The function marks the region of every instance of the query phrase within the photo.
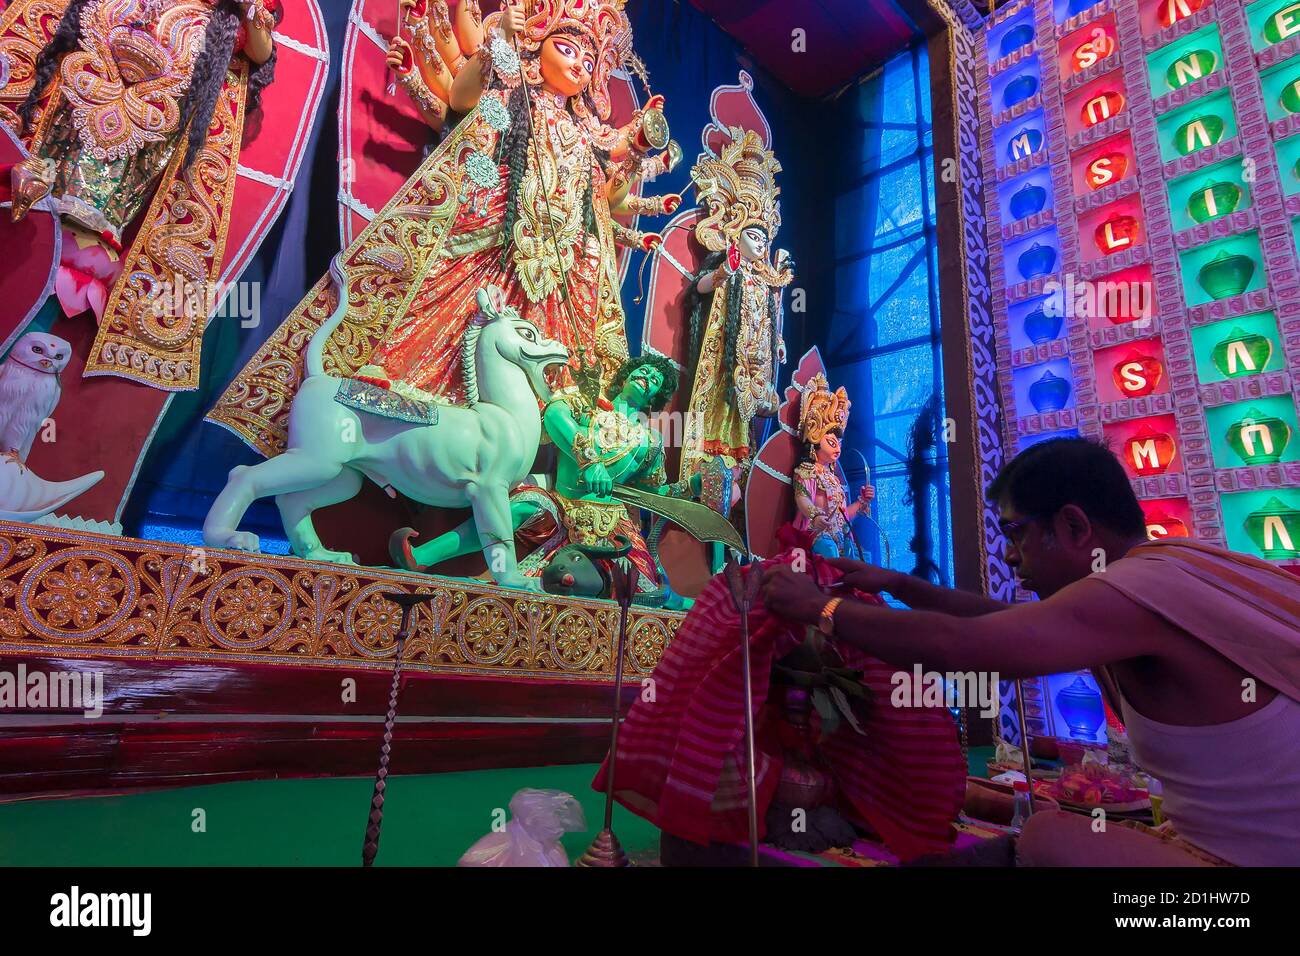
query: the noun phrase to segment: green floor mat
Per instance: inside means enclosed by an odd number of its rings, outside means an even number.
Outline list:
[[[108,797],[24,801],[0,805],[0,866],[228,866],[359,866],[374,778],[330,778],[238,782]],[[472,843],[491,831],[494,811],[507,807],[512,794],[524,787],[561,789],[573,794],[582,805],[590,832],[568,835],[563,842],[572,860],[583,852],[603,821],[603,797],[589,788],[596,765],[571,766],[389,777],[378,865],[452,866]],[[657,859],[658,830],[617,806],[614,829],[627,852],[641,863]]]

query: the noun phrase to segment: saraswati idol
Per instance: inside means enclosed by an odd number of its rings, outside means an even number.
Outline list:
[[[643,240],[620,233],[612,217],[626,199],[627,187],[662,159],[656,152],[668,144],[660,97],[653,97],[625,127],[610,127],[609,81],[613,72],[635,61],[622,0],[510,0],[499,13],[480,19],[474,0],[461,0],[454,18],[443,0],[403,0],[411,41],[397,40],[390,46],[390,62],[432,126],[460,116],[445,138],[345,252],[347,317],[326,348],[326,368],[412,402],[463,402],[460,343],[480,288],[495,285],[523,318],[599,368],[607,383],[628,356],[617,264],[617,243]],[[324,278],[255,355],[209,416],[269,456],[283,450],[285,413],[302,377],[302,345],[336,304],[331,284]]]

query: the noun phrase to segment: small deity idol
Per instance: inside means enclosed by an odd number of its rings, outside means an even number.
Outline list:
[[[728,468],[746,469],[755,451],[751,425],[755,418],[773,416],[780,401],[775,388],[777,367],[785,361],[785,347],[781,337],[781,291],[793,278],[793,265],[783,250],[776,253],[774,266],[769,254],[781,221],[775,176],[782,168],[754,131],[730,128],[732,142],[721,150],[719,158],[703,158],[692,171],[704,213],[696,227],[696,237],[709,252],[691,294],[689,365],[693,372],[686,424],[682,479],[698,473],[710,459],[722,459]]]
[[[843,386],[832,393],[824,376],[818,373],[809,382],[801,398],[799,430],[806,449],[806,461],[796,467],[793,484],[798,514],[794,523],[796,529],[812,536],[812,552],[828,558],[856,556],[848,538],[849,524],[874,499],[874,488],[867,482],[853,503],[846,506],[846,490],[838,475],[837,464],[842,452],[842,440],[851,405]]]

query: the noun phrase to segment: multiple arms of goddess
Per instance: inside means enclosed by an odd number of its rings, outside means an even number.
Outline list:
[[[522,3],[517,0],[508,0],[502,7],[498,28],[499,34],[490,38],[485,44],[481,32],[473,51],[466,51],[468,55],[476,55],[479,61],[479,69],[465,68],[456,73],[449,95],[450,107],[460,113],[467,113],[476,107],[491,81],[495,72],[507,86],[516,86],[520,80],[520,67],[515,45],[516,38],[525,28],[525,17]]]
[[[519,61],[514,42],[525,27],[523,4],[517,0],[508,0],[502,8],[497,35],[485,37],[474,0],[462,5],[456,24],[452,24],[446,0],[399,0],[401,15],[415,41],[415,48],[399,35],[391,40],[386,61],[417,105],[428,125],[440,130],[445,123],[448,107],[465,114],[477,106],[495,75],[509,88],[521,82]],[[632,183],[670,169],[674,165],[671,149],[654,157],[642,125],[645,111],[663,108],[665,98],[653,95],[643,110],[638,110],[627,124],[618,128],[601,126],[595,133],[596,144],[607,153],[618,174],[611,177],[607,198],[612,212],[648,215],[672,214],[682,202],[679,195],[646,198],[629,196]],[[650,252],[663,242],[660,234],[639,232],[616,224],[614,234],[616,243]]]
[[[651,181],[661,173],[669,171],[676,166],[675,158],[680,157],[680,148],[672,144],[657,156],[642,157],[630,174],[617,175],[610,180],[608,192],[611,213],[655,217],[674,214],[681,205],[682,195],[673,193],[660,196],[639,196],[632,193],[631,188],[637,181]],[[640,232],[627,228],[616,222],[614,226],[614,237],[617,244],[650,252],[662,245],[663,235],[656,232]]]
[[[476,105],[491,77],[491,43],[484,43],[483,18],[477,0],[463,0],[453,23],[446,0],[399,0],[400,16],[405,29],[410,33],[414,46],[399,34],[390,41],[386,62],[416,104],[426,122],[435,129],[441,129],[446,121],[448,106],[466,113]],[[511,38],[523,25],[523,11],[515,0],[502,9],[501,30]],[[474,69],[471,58],[479,60],[479,69]]]

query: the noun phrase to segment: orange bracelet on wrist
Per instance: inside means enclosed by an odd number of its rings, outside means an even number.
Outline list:
[[[821,610],[818,621],[818,629],[825,635],[829,637],[833,635],[834,627],[834,614],[844,599],[840,597],[834,597],[827,601]]]

